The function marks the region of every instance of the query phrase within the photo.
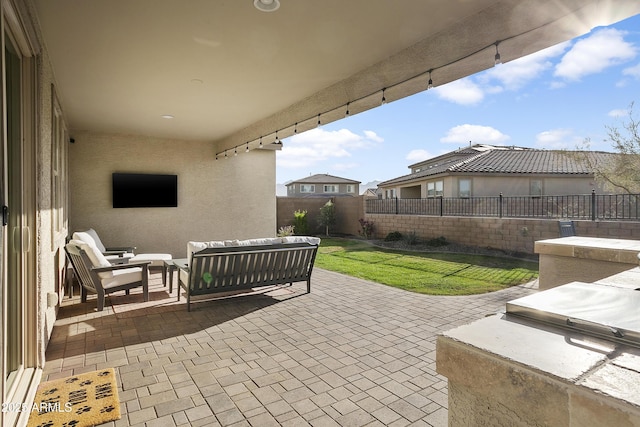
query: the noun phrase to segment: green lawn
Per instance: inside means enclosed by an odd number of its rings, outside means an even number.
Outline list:
[[[316,259],[316,266],[321,268],[415,292],[434,295],[469,295],[495,291],[530,281],[538,277],[538,263],[508,258],[451,253],[421,253],[382,249],[374,247],[363,241],[332,238],[323,238]]]

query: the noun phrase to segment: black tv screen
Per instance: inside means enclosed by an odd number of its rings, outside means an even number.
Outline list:
[[[177,207],[177,175],[153,174],[125,173],[112,173],[112,184],[113,208],[131,208],[154,207]]]

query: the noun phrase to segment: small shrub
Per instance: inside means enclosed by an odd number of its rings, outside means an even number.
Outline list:
[[[402,240],[402,236],[403,237],[401,233],[397,231],[393,231],[393,232],[388,233],[384,240],[384,241],[389,242],[398,241]]]
[[[374,225],[373,221],[366,220],[362,218],[358,220],[361,226],[360,235],[366,239],[370,239],[372,237],[374,229]]]
[[[414,245],[418,244],[419,240],[419,238],[416,232],[414,231],[410,231],[412,232],[408,232],[405,236],[405,239],[406,243],[410,245]]]
[[[440,236],[440,237],[428,240],[426,243],[428,246],[435,247],[439,247],[448,245],[448,241],[447,243],[445,236]]]
[[[304,235],[308,234],[307,214],[307,210],[296,210],[294,213],[294,224],[293,226],[295,234],[300,235]]]
[[[290,236],[294,235],[294,226],[290,225],[285,226],[281,227],[280,228],[277,234],[277,237],[283,237]]]

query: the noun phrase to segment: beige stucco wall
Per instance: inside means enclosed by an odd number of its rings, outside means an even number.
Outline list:
[[[358,220],[364,217],[364,196],[358,196],[356,197],[346,197],[322,198],[314,197],[310,198],[292,197],[277,197],[277,228],[293,224],[294,218],[294,212],[297,210],[307,210],[307,221],[309,228],[309,234],[324,235],[326,231],[318,224],[319,212],[326,202],[332,199],[335,205],[336,221],[335,226],[330,229],[330,234],[339,234],[358,235],[360,228]]]
[[[106,246],[135,245],[138,253],[170,253],[175,258],[186,257],[186,242],[193,240],[243,239],[274,236],[276,224],[275,169],[275,152],[267,150],[253,150],[228,159],[215,160],[215,147],[213,143],[159,139],[128,135],[118,135],[87,132],[72,132],[75,143],[70,145],[70,172],[71,194],[70,226],[72,231],[95,228]],[[112,172],[178,174],[178,208],[135,208],[113,209],[111,191]]]
[[[64,233],[54,235],[52,229],[52,98],[54,79],[53,72],[44,45],[39,62],[37,78],[38,93],[39,97],[36,104],[38,111],[38,121],[36,125],[39,133],[35,142],[36,146],[37,205],[36,224],[36,235],[32,243],[35,252],[36,262],[36,290],[37,306],[36,311],[37,351],[40,367],[44,364],[46,347],[50,338],[56,318],[57,306],[49,307],[47,301],[48,294],[53,293],[58,294],[58,299],[62,298],[65,258],[64,250],[65,238]]]

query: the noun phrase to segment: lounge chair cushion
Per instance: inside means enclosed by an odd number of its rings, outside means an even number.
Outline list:
[[[85,242],[93,245],[98,248],[101,253],[105,253],[106,249],[101,240],[94,229],[91,228],[83,232],[74,232],[72,236],[73,240],[81,240]]]
[[[112,265],[106,258],[99,250],[96,246],[89,243],[83,240],[74,240],[76,239],[70,241],[70,244],[74,244],[86,252],[88,256],[92,263],[93,267],[106,267]],[[113,273],[109,271],[97,273],[101,279],[105,279],[113,277]]]
[[[142,268],[138,267],[133,267],[126,269],[116,270],[112,272],[112,276],[107,278],[101,278],[102,287],[106,289],[142,280]]]

